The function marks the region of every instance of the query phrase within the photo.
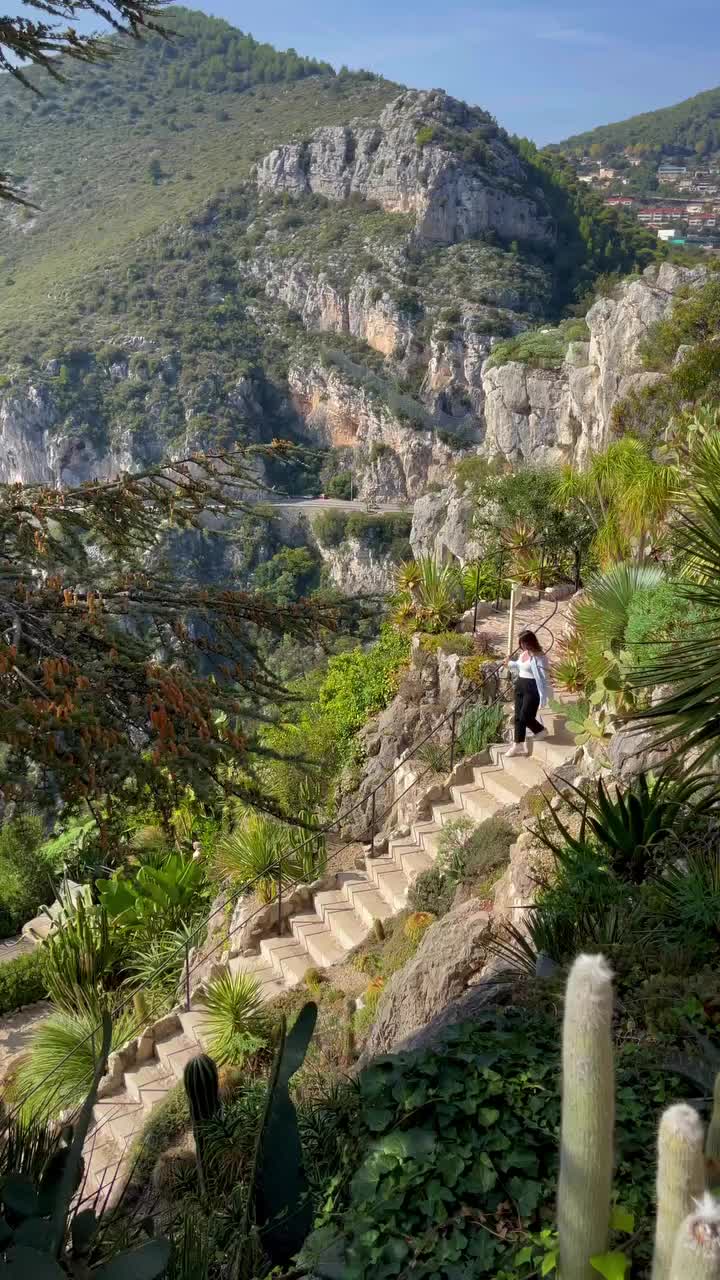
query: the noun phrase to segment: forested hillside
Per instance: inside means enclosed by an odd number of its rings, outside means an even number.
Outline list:
[[[0,164],[37,209],[4,209],[0,260],[0,339],[31,313],[35,324],[43,312],[65,305],[65,285],[94,269],[130,264],[137,240],[151,235],[161,224],[184,219],[217,193],[248,178],[254,162],[279,140],[304,137],[320,124],[336,124],[354,116],[374,118],[397,88],[375,77],[334,73],[329,66],[259,44],[224,22],[182,8],[172,9],[172,38],[155,36],[120,45],[112,63],[65,66],[66,82],[58,83],[36,70],[31,77],[43,96],[36,96],[7,76],[0,77]]]
[[[573,136],[556,145],[563,150],[587,149],[595,143],[615,153],[629,146],[642,146],[670,153],[685,149],[702,156],[720,150],[720,88],[714,88],[694,96],[675,105],[644,113]]]

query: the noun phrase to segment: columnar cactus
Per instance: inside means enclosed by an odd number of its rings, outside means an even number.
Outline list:
[[[188,1062],[184,1069],[184,1086],[188,1100],[195,1142],[198,1176],[201,1192],[206,1195],[207,1189],[205,1158],[204,1126],[220,1111],[219,1080],[217,1066],[208,1055],[200,1054]]]
[[[720,1072],[715,1078],[713,1105],[711,1118],[707,1133],[706,1144],[706,1155],[711,1167],[710,1172],[716,1174],[720,1165]]]
[[[720,1275],[720,1205],[708,1194],[703,1197],[695,1211],[685,1218],[678,1231],[672,1258],[670,1280],[717,1280]]]
[[[677,1104],[667,1109],[661,1119],[658,1136],[657,1213],[652,1275],[652,1280],[669,1280],[675,1242],[679,1227],[703,1194],[705,1170],[703,1149],[704,1131],[701,1120],[695,1109],[686,1104]]]
[[[614,1068],[611,1029],[613,996],[611,970],[602,956],[580,955],[573,964],[566,989],[562,1058],[562,1110],[560,1174],[558,1192],[558,1221],[560,1274],[564,1280],[598,1280],[590,1264],[590,1257],[606,1252],[608,1246],[613,1155],[614,1112]]]

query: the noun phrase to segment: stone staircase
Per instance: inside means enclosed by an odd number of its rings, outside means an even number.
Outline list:
[[[338,872],[335,888],[314,894],[314,911],[289,917],[290,934],[262,939],[258,956],[238,956],[227,961],[230,972],[253,974],[268,1002],[302,981],[308,970],[331,968],[368,937],[376,920],[385,920],[406,908],[409,888],[418,875],[433,866],[442,827],[464,815],[479,822],[520,801],[528,790],[545,782],[547,775],[575,756],[576,745],[564,726],[565,717],[559,713],[541,712],[549,736],[529,744],[531,755],[507,758],[508,744],[492,745],[488,762],[467,770],[469,781],[447,787],[446,798],[432,804],[432,818],[414,824],[408,837],[390,840],[386,855],[365,859],[365,871]],[[152,1109],[181,1078],[186,1063],[204,1049],[205,1014],[199,1001],[187,1011],[179,1010],[165,1018],[154,1042],[154,1056],[124,1073],[122,1089],[99,1100],[94,1109],[93,1126],[86,1145],[86,1182],[83,1194],[112,1204],[129,1169],[128,1153]]]

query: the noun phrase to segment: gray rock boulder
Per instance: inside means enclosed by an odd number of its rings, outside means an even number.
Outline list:
[[[415,955],[390,981],[380,1001],[377,1018],[364,1049],[363,1063],[380,1054],[416,1046],[418,1034],[465,994],[482,969],[490,917],[475,901],[470,901],[447,914],[429,928]],[[489,988],[484,992],[478,992],[476,999],[485,1004],[490,997]]]

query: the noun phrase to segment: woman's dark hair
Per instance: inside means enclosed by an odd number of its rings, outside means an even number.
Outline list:
[[[540,655],[544,652],[535,633],[530,630],[524,630],[519,637],[519,646],[529,651],[533,654]]]

